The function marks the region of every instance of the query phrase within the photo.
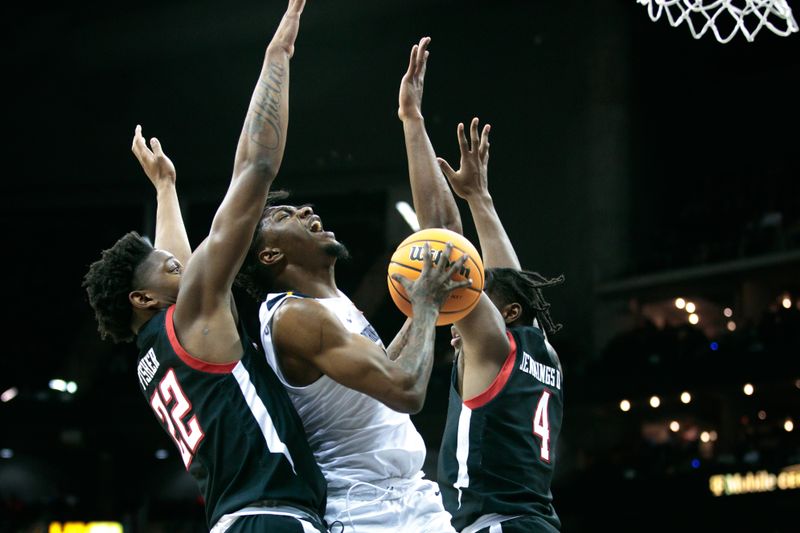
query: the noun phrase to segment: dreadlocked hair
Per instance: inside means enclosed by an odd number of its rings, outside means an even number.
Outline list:
[[[563,283],[564,279],[563,274],[555,278],[546,278],[537,272],[507,268],[487,268],[485,290],[489,293],[496,294],[506,303],[518,302],[522,307],[522,318],[525,323],[532,323],[535,317],[549,334],[556,334],[564,325],[554,322],[550,315],[550,305],[543,296],[541,289]]]
[[[269,208],[273,206],[279,201],[285,200],[291,194],[286,189],[269,192],[260,220],[256,227],[245,259],[235,279],[235,285],[246,292],[249,296],[259,302],[269,293],[273,280],[268,268],[261,264],[258,258],[258,254],[262,247],[261,231]]]
[[[128,296],[133,287],[134,278],[137,267],[155,250],[149,239],[131,231],[118,240],[111,248],[102,251],[100,259],[91,264],[81,284],[87,291],[89,304],[93,309],[98,326],[98,330],[102,339],[110,338],[114,343],[130,342],[135,338],[131,329],[132,309]]]

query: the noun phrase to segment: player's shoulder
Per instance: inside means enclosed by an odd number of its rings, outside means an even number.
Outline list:
[[[517,342],[521,344],[521,348],[532,353],[536,352],[542,355],[546,354],[553,362],[560,366],[560,361],[556,350],[550,342],[544,331],[537,325],[526,325],[509,328],[515,335]]]
[[[544,332],[536,325],[519,325],[508,328],[509,331],[520,341],[525,344],[536,344],[543,343],[546,339]]]
[[[315,330],[332,321],[338,323],[332,312],[325,305],[313,298],[294,294],[290,294],[283,299],[275,310],[272,320],[273,325],[285,328],[290,327],[297,332]]]

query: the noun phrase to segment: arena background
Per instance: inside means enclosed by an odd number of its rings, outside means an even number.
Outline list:
[[[566,274],[566,284],[546,294],[563,329],[553,340],[565,369],[566,409],[553,494],[566,531],[796,531],[800,476],[800,167],[798,156],[800,36],[778,37],[763,30],[751,44],[740,37],[725,45],[651,19],[634,0],[538,1],[309,0],[291,66],[290,126],[285,161],[274,187],[288,188],[298,202],[312,201],[323,221],[351,249],[353,260],[337,266],[338,280],[388,342],[403,320],[386,293],[385,270],[390,251],[411,231],[395,209],[397,200],[411,200],[396,96],[411,45],[426,35],[432,36],[423,110],[436,152],[456,164],[455,126],[476,116],[492,124],[490,189],[523,265],[547,275]],[[135,347],[101,342],[80,284],[89,263],[128,229],[153,234],[154,194],[129,149],[135,125],[142,124],[146,138],[157,135],[178,169],[178,188],[193,245],[204,236],[229,180],[236,141],[264,50],[285,7],[285,1],[171,1],[9,7],[2,65],[6,87],[3,200],[6,313],[0,375],[0,531],[46,531],[51,522],[112,520],[123,524],[126,532],[192,532],[204,530],[198,493],[139,393],[135,377]],[[433,478],[444,416],[450,357],[448,328],[440,328],[436,363],[425,408],[414,420],[430,447],[425,471]],[[697,325],[674,302],[679,297],[696,305]],[[478,243],[463,202],[467,236]]]

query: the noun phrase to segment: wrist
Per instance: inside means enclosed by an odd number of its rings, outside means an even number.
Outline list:
[[[156,196],[159,197],[166,195],[172,196],[178,193],[175,187],[175,181],[172,182],[160,182],[156,187]]]
[[[157,195],[166,194],[174,194],[176,190],[176,186],[174,181],[166,180],[161,180],[155,187]]]
[[[399,114],[400,118],[403,123],[424,123],[424,118],[420,110],[416,110],[409,112],[400,112]]]
[[[464,198],[468,203],[471,208],[475,207],[477,208],[484,207],[493,207],[493,200],[491,196],[488,191],[484,190],[476,190]]]
[[[414,319],[421,322],[428,320],[435,322],[438,317],[438,308],[432,301],[412,301],[412,314]]]

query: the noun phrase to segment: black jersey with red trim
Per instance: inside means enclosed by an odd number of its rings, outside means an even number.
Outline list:
[[[438,481],[446,510],[453,516],[452,524],[459,532],[485,514],[520,515],[535,517],[543,526],[536,531],[558,531],[561,524],[552,504],[551,483],[556,462],[556,447],[561,427],[563,408],[563,378],[557,355],[539,328],[530,326],[507,329],[511,350],[497,377],[482,394],[463,402],[457,388],[457,369],[455,363],[452,374],[447,419],[439,456]]]
[[[306,508],[323,518],[326,504],[326,484],[306,439],[302,423],[283,387],[266,361],[241,330],[243,353],[241,360],[228,364],[210,364],[192,357],[180,344],[173,328],[173,306],[149,320],[139,332],[137,342],[140,352],[137,368],[140,387],[159,422],[172,439],[187,470],[196,479],[205,502],[206,518],[209,528],[222,516],[262,500],[275,500]]]

